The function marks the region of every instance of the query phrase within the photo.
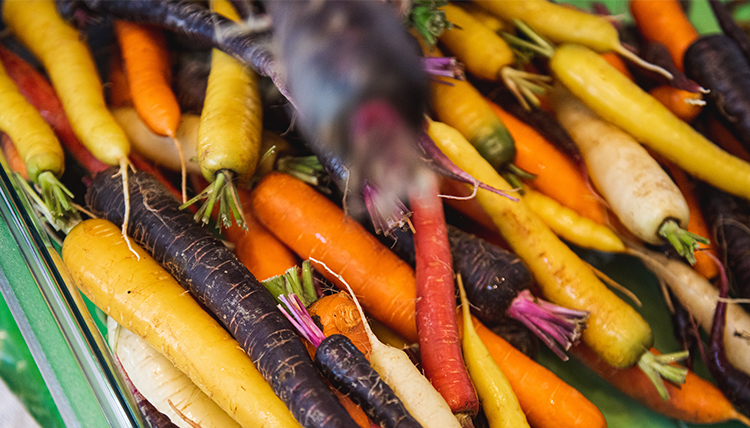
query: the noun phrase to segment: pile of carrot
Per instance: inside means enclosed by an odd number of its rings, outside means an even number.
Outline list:
[[[244,426],[327,428],[362,427],[468,427],[485,419],[490,427],[616,427],[615,405],[649,408],[644,424],[676,419],[691,424],[750,424],[750,385],[741,384],[750,373],[750,315],[732,299],[750,297],[743,246],[750,238],[750,59],[750,43],[733,25],[731,13],[712,2],[726,35],[701,35],[678,0],[629,0],[625,21],[549,0],[501,0],[441,3],[409,2],[409,10],[372,2],[253,6],[235,2],[5,0],[1,8],[3,23],[21,44],[0,44],[1,135],[3,162],[54,228],[69,233],[61,252],[75,283],[118,324],[110,341],[118,349],[120,330],[140,336],[188,377],[180,380],[219,406],[203,415],[193,414],[186,402],[165,411],[177,426],[214,426],[210,412]],[[537,332],[504,316],[491,326],[472,316],[453,257],[448,227],[471,232],[510,251],[532,280],[526,309],[552,329],[573,331],[567,344],[529,356],[516,349],[506,332],[521,328],[527,339]],[[673,299],[693,317],[688,333],[712,341],[691,356],[698,362],[707,349],[712,372],[681,366],[687,354],[663,338]],[[639,258],[664,286],[664,301],[644,302],[605,273],[628,257]],[[409,263],[376,236],[384,223],[400,225],[415,247]],[[96,46],[76,24],[112,21],[110,47]],[[163,406],[168,381],[138,392]],[[500,269],[484,274],[478,266],[471,276],[493,276],[500,293],[512,293]],[[596,391],[594,375],[623,393]],[[711,327],[716,308],[727,324],[723,331]],[[567,365],[583,363],[591,371],[570,373]],[[728,301],[717,289],[727,279],[731,287]],[[576,316],[552,318],[551,309]]]

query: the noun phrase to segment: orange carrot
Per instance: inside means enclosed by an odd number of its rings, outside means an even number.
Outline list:
[[[355,221],[345,215],[341,209],[315,190],[293,177],[279,173],[271,173],[261,180],[252,193],[251,201],[253,209],[262,223],[301,257],[324,263],[328,269],[319,269],[325,276],[340,288],[346,287],[329,270],[336,273],[351,286],[362,304],[369,313],[412,342],[417,340],[415,316],[416,285],[413,270]],[[498,365],[508,378],[531,425],[538,428],[553,427],[605,427],[606,422],[600,411],[581,394],[542,366],[527,357],[475,320],[475,328]]]
[[[259,280],[264,280],[273,276],[284,274],[290,268],[298,264],[297,256],[263,226],[259,223],[250,209],[244,209],[247,230],[235,225],[225,231],[225,235],[229,241],[235,244],[235,253],[238,258],[253,274]]]
[[[135,108],[140,118],[154,133],[175,139],[181,117],[180,107],[171,87],[171,69],[166,38],[164,31],[158,28],[122,20],[116,20],[114,27],[122,54],[124,68]],[[175,144],[178,150],[182,167],[182,202],[186,202],[186,164],[181,145],[175,140]]]
[[[671,111],[675,115],[686,122],[691,122],[699,115],[703,108],[704,103],[702,93],[694,93],[679,89],[669,85],[660,85],[651,89],[649,93]]]
[[[0,146],[2,147],[2,151],[11,170],[20,174],[24,180],[28,181],[29,179],[25,163],[18,152],[10,137],[3,132],[0,136]]]
[[[575,211],[579,214],[601,224],[607,224],[605,211],[595,195],[588,188],[580,172],[570,159],[566,157],[534,129],[493,103],[490,103],[493,110],[508,128],[516,143],[516,151],[515,164],[520,168],[537,176],[531,184],[543,193]]]
[[[698,196],[695,191],[695,185],[683,170],[672,163],[668,161],[657,158],[666,169],[682,193],[689,208],[690,214],[687,230],[692,233],[705,237],[709,237],[713,236],[707,224],[703,214]],[[696,263],[692,266],[696,271],[706,278],[710,280],[719,275],[719,269],[715,260],[720,260],[716,245],[709,245],[699,244],[700,251],[695,252]],[[711,255],[706,254],[708,251]]]
[[[613,52],[604,53],[600,54],[608,63],[618,70],[623,74],[632,80],[633,78],[632,74],[625,63],[620,56]]]
[[[679,0],[664,0],[660,1],[646,0],[630,0],[630,11],[639,30],[646,40],[660,42],[668,48],[674,63],[680,71],[684,71],[683,57],[686,50],[700,36],[685,14]]]
[[[661,398],[646,375],[636,367],[625,369],[616,369],[605,363],[590,349],[582,343],[571,350],[574,355],[594,372],[631,397],[645,406],[661,414],[693,424],[713,424],[735,420],[739,420],[746,424],[750,423],[746,417],[739,413],[716,386],[700,377],[692,371],[688,371],[687,378],[684,384],[677,386],[671,383],[666,383],[670,399],[665,401]],[[659,356],[658,350],[652,348],[651,352]]]
[[[351,341],[368,359],[371,351],[371,346],[363,324],[362,319],[352,299],[348,293],[344,292],[337,293],[324,296],[312,303],[307,309],[311,316],[317,316],[322,326],[322,332],[326,337],[335,334],[341,334],[347,336]]]

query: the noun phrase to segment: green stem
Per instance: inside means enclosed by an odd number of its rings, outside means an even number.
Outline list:
[[[309,302],[308,305],[318,299],[317,292],[314,285],[313,279],[313,275],[310,261],[307,260],[302,263],[302,278],[303,292],[302,297],[303,301]]]
[[[328,189],[329,177],[317,157],[313,155],[297,157],[287,156],[279,159],[277,163],[277,170],[293,176],[309,184],[326,193],[330,193],[330,189]]]
[[[665,401],[669,399],[669,395],[662,378],[666,379],[674,383],[679,384],[685,383],[688,369],[683,367],[676,367],[669,364],[685,359],[689,356],[688,351],[681,351],[676,353],[659,355],[655,355],[647,350],[638,361],[638,366],[647,376],[652,382],[656,388],[661,398]]]
[[[273,296],[278,303],[282,303],[278,296],[283,295],[287,297],[292,294],[297,295],[306,308],[317,299],[317,293],[314,286],[311,265],[309,261],[305,261],[302,265],[302,272],[300,276],[297,266],[291,267],[282,275],[274,276],[261,282],[265,287]]]
[[[526,110],[531,110],[529,103],[533,104],[537,109],[541,104],[537,95],[542,95],[551,87],[546,83],[552,80],[550,76],[543,75],[527,72],[510,67],[503,67],[500,72],[500,76],[503,81]]]
[[[661,226],[658,231],[659,235],[668,240],[681,256],[685,257],[692,266],[696,262],[694,253],[699,247],[700,243],[707,245],[711,242],[708,239],[681,228],[674,219],[667,219]]]
[[[205,189],[199,194],[180,206],[181,210],[201,200],[206,199],[206,201],[196,213],[194,219],[206,225],[209,221],[214,208],[218,200],[219,206],[219,211],[217,227],[231,227],[233,217],[239,226],[247,231],[247,227],[236,187],[234,183],[234,172],[227,170],[221,170],[216,173],[214,181]]]
[[[55,219],[61,217],[67,212],[76,212],[75,208],[72,203],[73,194],[66,188],[52,172],[48,171],[44,171],[37,176],[37,183],[41,190],[44,205]]]

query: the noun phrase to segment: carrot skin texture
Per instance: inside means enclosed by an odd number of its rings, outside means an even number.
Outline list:
[[[293,412],[296,419],[306,426],[349,426],[355,424],[323,381],[309,357],[306,349],[288,321],[277,309],[273,298],[259,282],[211,232],[195,223],[190,212],[178,209],[181,203],[150,175],[139,171],[129,177],[129,187],[132,206],[128,234],[151,255],[220,320],[247,353],[277,394]],[[96,175],[86,195],[86,202],[90,209],[99,216],[121,226],[124,214],[120,178],[114,176],[115,170],[110,169]]]
[[[694,130],[689,125],[672,114],[669,110],[608,64],[594,52],[581,46],[563,45],[558,48],[549,63],[554,75],[573,93],[601,117],[629,133],[639,141],[679,166],[693,176],[731,193],[750,199],[750,164],[721,150]]]
[[[456,304],[453,265],[442,203],[438,195],[437,183],[433,182],[421,191],[415,191],[410,198],[413,213],[412,220],[415,229],[414,242],[416,259],[415,276],[417,291],[416,316],[422,366],[425,375],[446,400],[454,414],[468,414],[473,417],[479,410],[479,401],[471,381],[463,358],[456,320]]]
[[[260,221],[279,238],[302,257],[320,260],[344,278],[353,288],[364,308],[372,315],[411,342],[417,342],[415,315],[416,287],[413,270],[379,242],[360,225],[344,215],[341,209],[306,184],[288,175],[276,172],[267,175],[253,191],[252,206]],[[532,426],[539,427],[606,427],[606,422],[600,411],[579,392],[562,381],[475,320],[475,328],[497,363],[509,379]],[[352,247],[352,243],[375,240],[374,250],[360,253]],[[340,288],[346,288],[331,275],[330,280]],[[372,265],[381,267],[374,272],[368,267]],[[303,206],[299,201],[311,201]],[[538,385],[532,389],[524,385]]]
[[[257,424],[291,428],[299,426],[284,405],[263,382],[263,378],[245,354],[238,349],[237,342],[179,286],[175,280],[152,258],[141,248],[135,246],[139,259],[131,253],[118,228],[107,220],[95,219],[82,222],[70,231],[63,244],[62,257],[77,285],[87,296],[120,324],[139,336],[149,339],[150,343],[206,390],[212,391],[217,401],[223,390],[227,392],[221,399],[225,410],[248,426]],[[223,358],[216,360],[216,364],[199,364],[189,356],[200,349],[215,349],[223,354]],[[240,382],[221,381],[232,369],[237,371],[235,379],[244,379]],[[193,314],[192,324],[187,325],[184,321],[185,312]],[[245,403],[238,406],[236,400]]]
[[[679,387],[669,382],[665,383],[669,392],[670,399],[665,401],[658,395],[651,382],[638,368],[618,369],[611,367],[597,357],[595,353],[582,344],[571,349],[572,354],[598,375],[619,389],[645,406],[663,415],[690,423],[701,424],[712,424],[724,422],[735,419],[738,413],[717,387],[710,382],[689,371],[685,383]],[[652,349],[652,353],[659,354],[656,350]]]
[[[382,427],[395,428],[420,428],[421,426],[408,412],[401,401],[373,368],[362,353],[344,335],[334,334],[323,340],[318,347],[315,356],[315,362],[321,370],[325,377],[340,391],[361,406],[372,422]]]
[[[746,95],[750,89],[750,62],[745,58],[737,44],[729,37],[722,35],[712,35],[703,37],[691,45],[685,54],[685,68],[688,76],[710,91],[706,97],[715,108],[730,125],[736,137],[746,149],[750,149],[750,102]]]
[[[353,301],[348,293],[344,292],[338,292],[338,293],[321,297],[310,305],[307,309],[311,316],[317,316],[322,326],[322,331],[325,336],[329,336],[335,334],[341,334],[347,337],[365,356],[368,360],[371,352],[371,346],[364,327],[363,321]]]

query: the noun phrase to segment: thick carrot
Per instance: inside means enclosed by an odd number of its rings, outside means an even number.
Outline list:
[[[312,303],[307,309],[311,316],[317,317],[322,327],[322,331],[325,336],[329,336],[335,334],[341,334],[347,336],[354,345],[368,358],[371,351],[371,346],[365,330],[362,319],[352,299],[348,293],[344,292],[339,292],[324,296]]]
[[[588,188],[580,172],[575,165],[542,136],[531,127],[513,116],[494,103],[489,103],[494,112],[506,125],[516,141],[516,166],[537,176],[531,183],[535,188],[582,215],[600,224],[606,224],[606,213],[599,200]]]
[[[134,241],[138,242],[187,289],[216,316],[236,339],[299,422],[310,428],[343,427],[354,423],[327,386],[313,365],[304,346],[291,325],[277,309],[272,296],[267,291],[212,232],[193,222],[191,213],[179,209],[179,202],[156,179],[139,170],[128,181],[130,194],[133,199],[133,221],[128,226]],[[86,202],[92,212],[119,224],[123,224],[122,197],[117,178],[111,169],[96,175],[86,195]]]
[[[244,211],[246,230],[235,224],[224,232],[227,239],[235,244],[235,253],[238,258],[258,280],[264,280],[273,276],[282,275],[290,268],[298,264],[296,255],[267,230],[255,217],[252,210],[246,209]]]
[[[369,313],[412,342],[417,341],[415,314],[416,287],[413,270],[328,199],[299,180],[281,173],[271,173],[264,178],[253,191],[252,205],[259,219],[278,237],[303,258],[313,258],[322,262],[354,288],[355,293]],[[509,379],[531,424],[537,427],[602,427],[607,424],[598,409],[577,391],[537,364],[475,320],[475,328],[497,363]],[[331,275],[327,269],[321,271],[340,288],[344,287],[338,276]]]
[[[626,394],[652,410],[664,415],[693,424],[713,424],[735,420],[739,420],[746,424],[750,422],[747,418],[738,412],[715,385],[699,376],[692,371],[688,372],[685,383],[677,387],[670,383],[666,384],[670,396],[669,400],[664,400],[655,392],[649,379],[638,368],[622,369],[617,369],[608,365],[603,361],[589,348],[582,344],[573,348],[571,352],[590,369]],[[659,356],[658,350],[652,348],[651,352]]]
[[[649,41],[657,41],[665,45],[668,49],[675,65],[680,71],[684,71],[683,57],[686,50],[700,36],[683,11],[682,6],[678,0],[665,0],[661,1],[643,0],[631,0],[629,5],[631,14],[643,37]]]
[[[456,321],[456,305],[453,266],[442,203],[438,195],[437,181],[432,181],[421,190],[414,192],[410,197],[411,207],[413,211],[412,221],[415,229],[414,244],[416,257],[415,276],[417,295],[416,310],[417,330],[419,335],[420,353],[424,374],[441,394],[464,427],[468,419],[473,418],[479,410],[479,401],[463,360]]]
[[[132,254],[115,225],[105,220],[95,219],[82,222],[70,231],[63,244],[62,257],[78,287],[95,303],[119,323],[134,333],[147,339],[151,345],[165,355],[240,423],[248,426],[265,425],[281,427],[295,427],[299,426],[256,368],[232,338],[163,268],[140,247],[134,246],[138,259]],[[210,354],[196,351],[211,350]]]

